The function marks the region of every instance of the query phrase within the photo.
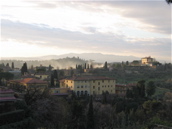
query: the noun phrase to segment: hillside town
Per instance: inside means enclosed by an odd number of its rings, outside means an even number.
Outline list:
[[[155,126],[164,122],[161,115],[166,115],[167,120],[165,120],[168,124],[165,125],[171,125],[171,118],[170,113],[165,111],[166,110],[171,110],[170,105],[172,100],[171,85],[172,79],[170,75],[172,66],[171,64],[161,64],[153,58],[149,56],[150,57],[145,57],[140,60],[135,60],[131,62],[111,63],[106,62],[100,67],[96,67],[92,64],[87,63],[81,64],[76,64],[75,68],[70,67],[67,69],[57,69],[50,65],[45,67],[44,65],[27,67],[27,62],[25,62],[21,68],[16,68],[14,62],[5,64],[4,63],[0,64],[0,101],[1,113],[0,118],[2,121],[0,127],[6,128],[10,127],[10,122],[13,126],[13,123],[20,122],[16,126],[22,128],[24,123],[27,124],[32,123],[28,128],[41,128],[39,127],[48,128],[74,128],[72,129],[81,128],[96,128],[103,127],[108,128],[111,126],[114,128],[131,127],[138,128],[143,126],[142,119],[146,120],[140,117],[146,117],[148,111],[153,120],[158,119],[159,123],[151,123],[145,126]],[[106,121],[96,121],[89,117],[104,117],[99,114],[100,112],[105,113],[109,110],[114,110],[115,114],[114,118],[109,118],[116,121],[116,125],[112,125]],[[49,115],[48,122],[41,125],[35,125],[34,122],[37,121],[41,124],[45,120],[47,120],[46,116],[40,121],[37,117],[43,117],[42,115]],[[42,112],[37,108],[45,108],[48,103],[50,109],[42,109],[44,111],[36,117],[33,112]],[[79,125],[69,123],[74,120],[82,123],[86,118],[86,123]],[[68,105],[70,107],[70,111],[64,113],[61,108]],[[95,116],[89,115],[90,108],[88,105],[95,109]],[[50,116],[51,108],[55,111],[58,110],[58,114]],[[62,121],[70,114],[67,113],[72,113],[71,120]],[[51,124],[57,120],[65,122],[61,125],[57,122],[59,124]],[[168,100],[168,106],[164,110],[162,107]],[[143,109],[145,115],[131,114],[132,113],[141,113]],[[81,114],[84,110],[88,110],[87,114]],[[53,118],[57,115],[61,115],[61,118]],[[14,115],[18,115],[18,119],[14,119]],[[99,110],[96,109],[98,105],[102,108]],[[55,105],[51,107],[48,101]],[[103,114],[108,118],[109,114]],[[96,115],[96,110],[99,112],[97,116]],[[69,110],[66,106],[64,110]],[[131,118],[131,115],[135,116],[135,118]],[[160,116],[156,117],[157,112]],[[106,110],[105,112],[101,112],[101,110]],[[82,115],[87,117],[81,118]],[[165,100],[165,102],[163,98],[169,98]],[[66,117],[60,120],[58,120],[63,117]],[[136,117],[139,117],[138,122]],[[2,120],[4,116],[6,119]],[[46,105],[42,105],[44,102]],[[129,119],[126,121],[123,119]],[[44,114],[46,112],[49,114]],[[35,105],[39,104],[39,106]],[[90,119],[90,123],[88,123]]]

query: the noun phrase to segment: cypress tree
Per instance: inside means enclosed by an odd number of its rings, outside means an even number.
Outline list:
[[[104,65],[104,69],[107,69],[107,60]]]
[[[52,87],[53,85],[54,87],[54,76],[55,75],[51,74],[51,83],[50,81]]]
[[[14,62],[12,62],[12,64],[11,68],[14,69]]]
[[[92,95],[90,98],[89,107],[87,115],[87,129],[94,129],[94,112],[93,108]]]
[[[28,72],[27,66],[27,63],[25,62],[22,67],[21,70],[22,75],[25,75],[23,74]]]

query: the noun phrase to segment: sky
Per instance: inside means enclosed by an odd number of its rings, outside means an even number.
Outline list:
[[[167,62],[171,62],[171,22],[171,5],[167,4],[165,0],[119,0],[121,1],[113,0],[108,1],[102,0],[96,0],[92,1],[86,0],[63,1],[57,0],[1,0],[0,3],[1,32],[0,53],[0,57],[32,57],[48,55],[57,55],[69,53],[97,53],[118,55],[127,56],[135,56],[140,57],[151,56],[159,60],[163,60]]]

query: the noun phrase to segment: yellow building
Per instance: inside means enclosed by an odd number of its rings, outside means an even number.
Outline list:
[[[141,63],[145,65],[148,65],[152,64],[155,60],[153,57],[152,59],[150,55],[149,57],[145,57],[141,59]]]
[[[115,86],[116,82],[114,78],[94,76],[76,76],[68,78],[61,80],[60,81],[60,88],[69,88],[73,91],[79,96],[84,95],[92,95],[96,94],[98,95],[103,93],[104,92],[108,91],[110,95],[111,94],[115,94]]]

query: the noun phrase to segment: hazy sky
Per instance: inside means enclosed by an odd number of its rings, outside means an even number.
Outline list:
[[[55,0],[0,0],[1,8],[1,34],[0,53],[0,57],[13,57],[17,56],[22,57],[27,56],[25,57],[48,55],[56,55],[68,53],[98,53],[120,55],[131,55],[140,57],[151,56],[161,60],[170,61],[171,59],[171,5],[169,5],[163,0],[156,0],[152,1],[148,0],[144,1],[135,0],[135,1],[128,0],[112,1],[100,1],[96,0],[92,1],[68,1],[64,2]]]

